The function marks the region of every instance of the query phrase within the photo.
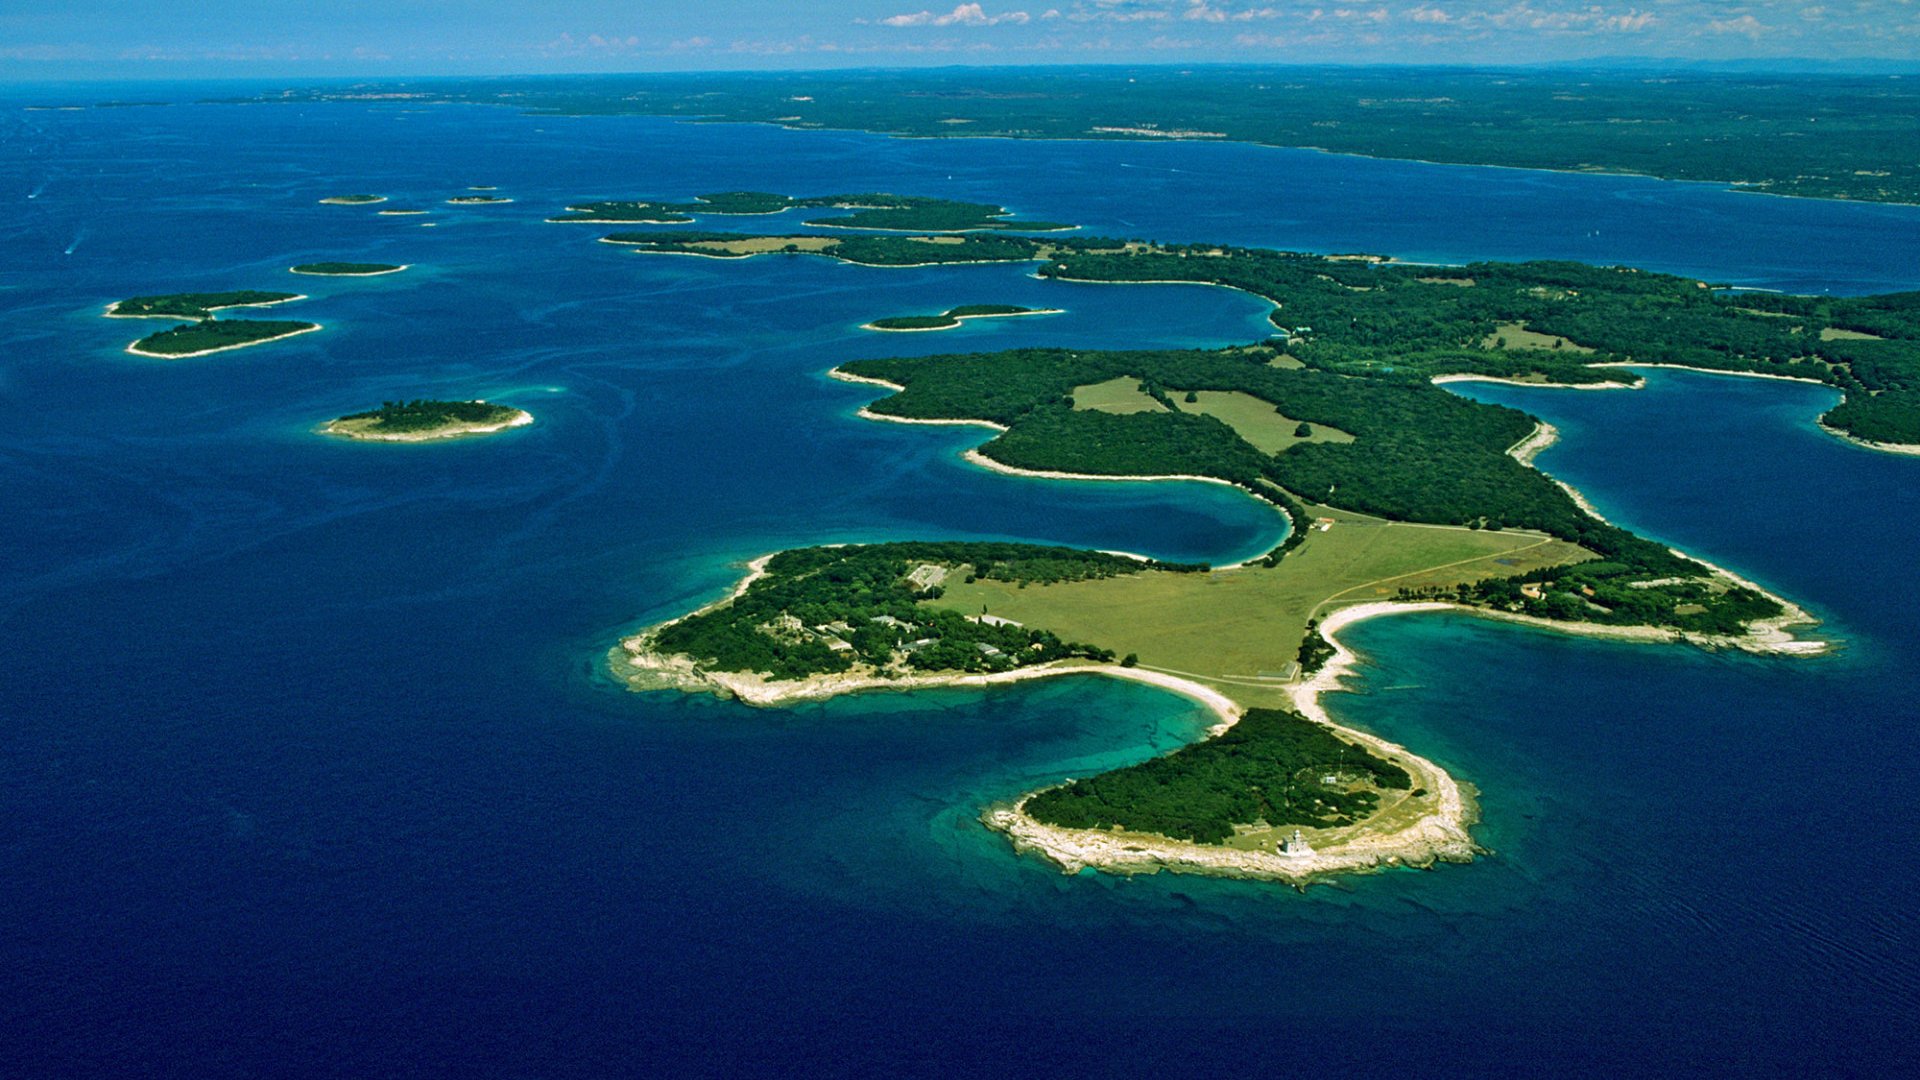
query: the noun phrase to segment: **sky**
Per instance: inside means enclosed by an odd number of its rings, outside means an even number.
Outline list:
[[[1223,0],[985,0],[957,3],[899,0],[326,0],[0,0],[0,83],[65,78],[373,76],[1079,63],[1542,63],[1609,57],[1656,57],[1695,60],[1875,58],[1920,61],[1920,0]]]

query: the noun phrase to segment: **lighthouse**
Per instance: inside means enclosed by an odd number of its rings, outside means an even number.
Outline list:
[[[1283,856],[1292,857],[1301,857],[1313,855],[1313,850],[1307,843],[1300,830],[1296,827],[1289,837],[1277,844],[1277,853]]]

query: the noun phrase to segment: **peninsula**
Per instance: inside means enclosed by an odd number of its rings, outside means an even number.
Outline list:
[[[403,264],[360,263],[349,262],[321,262],[291,266],[290,272],[303,275],[360,277],[385,275],[400,272],[410,267]]]
[[[900,316],[879,318],[862,325],[862,329],[898,332],[934,331],[956,328],[966,320],[1061,314],[1063,309],[1035,309],[1013,305],[991,304],[977,304],[952,308],[938,315],[924,316]]]
[[[327,434],[355,440],[382,442],[421,442],[489,435],[528,425],[534,421],[532,415],[522,410],[478,400],[450,401],[417,399],[384,403],[379,409],[347,415],[328,422],[320,429]]]
[[[609,236],[645,249],[738,258],[783,251],[887,260],[889,251],[960,263],[987,252],[1035,259],[1043,279],[1224,284],[1273,301],[1273,336],[1229,349],[1113,350],[1030,349],[844,362],[833,377],[886,391],[859,414],[875,421],[980,425],[990,436],[966,457],[981,467],[1046,478],[1201,480],[1234,485],[1285,517],[1284,540],[1262,559],[1215,569],[1029,545],[892,544],[790,551],[763,559],[730,598],[622,641],[614,665],[633,686],[713,691],[762,706],[865,689],[977,684],[1086,673],[1152,681],[1204,702],[1219,718],[1210,738],[1141,765],[1074,779],[988,810],[986,822],[1070,871],[1089,866],[1122,873],[1168,870],[1305,882],[1328,874],[1472,858],[1475,802],[1458,781],[1409,750],[1334,723],[1319,703],[1349,665],[1335,632],[1356,620],[1395,612],[1451,610],[1563,632],[1790,655],[1819,653],[1826,643],[1795,635],[1815,619],[1755,584],[1599,518],[1577,493],[1531,467],[1553,430],[1522,411],[1467,400],[1435,384],[1465,377],[1560,385],[1628,386],[1616,365],[1650,360],[1745,373],[1786,372],[1857,388],[1848,401],[1902,403],[1897,371],[1920,337],[1913,298],[1830,299],[1728,294],[1683,278],[1561,263],[1412,268],[1374,257],[1324,257],[1214,246],[990,236],[809,237],[686,234]]]

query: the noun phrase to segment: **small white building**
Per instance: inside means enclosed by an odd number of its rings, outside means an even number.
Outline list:
[[[1303,857],[1313,855],[1313,849],[1309,846],[1300,830],[1297,828],[1292,831],[1291,835],[1277,845],[1277,854],[1288,857]]]

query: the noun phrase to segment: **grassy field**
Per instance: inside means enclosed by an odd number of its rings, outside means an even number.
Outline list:
[[[1575,344],[1563,337],[1535,332],[1518,323],[1499,324],[1494,334],[1487,337],[1482,343],[1484,348],[1529,349],[1556,349],[1589,355],[1593,349]]]
[[[1196,402],[1186,402],[1184,392],[1176,390],[1171,393],[1181,411],[1201,413],[1215,417],[1232,427],[1243,439],[1265,453],[1276,453],[1302,442],[1327,442],[1350,443],[1354,441],[1352,434],[1323,425],[1312,425],[1312,433],[1303,439],[1294,435],[1300,421],[1276,412],[1273,405],[1255,396],[1237,391],[1195,391]]]
[[[1076,387],[1072,394],[1075,410],[1098,411],[1122,415],[1145,412],[1162,412],[1166,410],[1158,401],[1141,390],[1139,378],[1124,376],[1097,383]]]
[[[1145,573],[1092,581],[1022,588],[1005,582],[949,580],[939,605],[972,614],[982,610],[1075,640],[1138,655],[1141,666],[1196,677],[1248,705],[1272,705],[1281,702],[1283,680],[1276,677],[1294,663],[1308,620],[1348,604],[1391,598],[1400,587],[1442,586],[1511,574],[1591,557],[1579,547],[1535,533],[1513,530],[1496,532],[1397,523],[1319,508],[1314,513],[1333,524],[1324,532],[1315,529],[1301,547],[1272,569],[1257,565],[1205,574]]]

